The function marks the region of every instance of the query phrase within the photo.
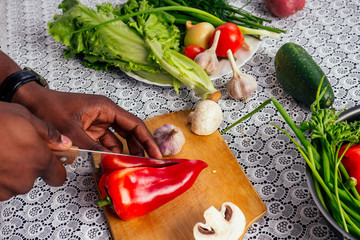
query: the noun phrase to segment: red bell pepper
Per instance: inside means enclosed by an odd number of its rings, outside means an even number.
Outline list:
[[[101,169],[102,173],[109,173],[115,170],[124,169],[122,168],[144,167],[163,167],[172,165],[177,164],[177,163],[182,161],[186,161],[186,159],[165,159],[167,160],[160,159],[156,159],[144,157],[122,155],[110,154],[102,154],[101,161],[100,166],[101,164]]]
[[[360,194],[360,144],[356,145],[354,145],[349,148],[345,153],[342,160],[341,161],[343,165],[348,172],[350,177],[354,177],[357,181],[356,189]],[[343,145],[339,153],[339,156],[341,156],[346,147],[346,144],[344,147]]]
[[[119,170],[115,170],[109,173],[105,173],[101,178],[99,182],[99,186],[102,197],[107,196],[98,202],[100,207],[111,203],[114,210],[121,219],[127,220],[144,215],[156,209],[180,195],[190,188],[193,184],[202,170],[207,167],[206,163],[200,160],[182,160],[177,164],[160,168],[146,167],[123,168]]]

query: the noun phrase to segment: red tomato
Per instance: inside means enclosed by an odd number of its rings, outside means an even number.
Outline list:
[[[215,32],[219,30],[221,32],[218,43],[216,51],[217,56],[222,57],[227,57],[227,53],[228,49],[231,49],[232,53],[234,54],[243,46],[244,42],[244,38],[242,33],[236,24],[230,23],[226,23],[217,27],[214,32],[210,40],[210,45],[212,45],[215,34]]]
[[[348,149],[344,155],[344,157],[345,157],[349,158],[353,153],[360,152],[360,144],[355,144],[353,145]],[[341,156],[342,155],[344,150],[346,149],[347,145],[347,144],[342,146],[339,152],[339,156]]]
[[[343,164],[345,168],[348,172],[350,176],[355,178],[357,179],[357,183],[356,188],[359,193],[360,191],[360,156],[359,145],[355,145],[354,147],[350,147],[348,151],[345,154],[345,155],[342,160],[342,164]],[[345,156],[348,155],[348,157]],[[350,154],[347,153],[349,152]]]
[[[205,49],[201,47],[194,45],[189,45],[185,47],[183,51],[183,54],[190,58],[190,59],[194,60],[196,56],[200,53],[205,51]]]
[[[353,167],[349,170],[349,173],[350,177],[354,177],[357,181],[357,183],[356,188],[359,193],[360,193],[360,164],[359,166],[360,159],[358,159],[359,161],[358,160],[358,165]]]

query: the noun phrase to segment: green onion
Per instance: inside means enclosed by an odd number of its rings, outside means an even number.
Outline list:
[[[87,31],[96,28],[98,28],[104,25],[118,21],[124,20],[133,17],[140,15],[149,13],[153,13],[163,11],[174,11],[191,13],[193,17],[195,17],[203,21],[209,22],[215,26],[223,25],[226,22],[215,16],[205,11],[194,8],[183,6],[167,6],[165,7],[160,7],[136,12],[129,14],[127,14],[117,18],[100,23],[100,24],[80,29],[73,32],[73,33],[77,33]],[[238,25],[239,29],[241,30],[243,34],[256,35],[265,36],[277,39],[280,37],[279,33],[271,32],[266,30],[260,29],[254,29],[241,26]]]
[[[311,171],[313,178],[316,192],[323,206],[333,217],[344,230],[357,237],[360,237],[360,198],[353,182],[349,187],[348,182],[350,178],[346,170],[341,163],[341,159],[352,143],[359,142],[359,129],[356,128],[352,129],[352,125],[345,123],[337,123],[336,121],[338,116],[333,109],[320,109],[319,100],[324,94],[324,91],[320,93],[318,89],[317,100],[311,106],[312,116],[309,122],[302,122],[301,127],[297,127],[294,122],[275,98],[271,98],[267,100],[258,107],[225,129],[221,134],[227,133],[230,129],[259,111],[267,105],[272,102],[295,134],[301,145],[287,132],[273,124],[276,127],[289,137],[305,160],[307,165]],[[312,130],[311,137],[311,143],[302,132],[306,130]],[[340,148],[345,143],[350,142],[342,155],[338,157]]]
[[[271,21],[267,19],[256,16],[249,12],[243,8],[252,2],[251,0],[246,3],[246,4],[239,8],[234,6],[230,5],[227,0],[191,0],[187,1],[179,0],[149,0],[150,3],[154,5],[154,7],[173,6],[185,6],[200,9],[213,15],[219,18],[225,22],[229,22],[248,28],[263,29],[271,32],[278,33],[284,33],[287,31],[279,29],[265,26],[264,27],[263,22],[271,23]]]

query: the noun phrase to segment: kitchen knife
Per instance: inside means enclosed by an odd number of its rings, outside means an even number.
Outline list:
[[[76,159],[80,153],[87,153],[87,154],[91,153],[95,163],[100,163],[101,158],[106,157],[113,157],[121,160],[122,163],[124,163],[124,167],[137,167],[145,164],[149,167],[154,166],[168,166],[173,165],[178,163],[178,162],[165,159],[158,159],[146,157],[136,156],[129,155],[109,152],[98,151],[83,149],[78,148],[73,146],[69,150],[65,151],[53,151],[56,157],[64,164],[73,164]]]

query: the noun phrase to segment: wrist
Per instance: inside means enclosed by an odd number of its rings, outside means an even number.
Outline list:
[[[36,102],[40,102],[42,97],[50,89],[47,89],[40,85],[36,82],[35,81],[31,81],[21,86],[14,94],[12,98],[12,103],[17,103],[29,108],[31,106]]]
[[[22,99],[22,95],[26,95],[30,93],[34,95],[38,94],[38,91],[33,83],[36,83],[40,87],[48,87],[46,80],[35,72],[29,68],[25,68],[24,70],[17,71],[9,75],[2,83],[0,87],[0,101],[13,102],[14,95],[20,96],[15,100],[19,103],[26,103]],[[24,87],[28,85],[31,87]],[[23,90],[28,89],[25,91]]]

